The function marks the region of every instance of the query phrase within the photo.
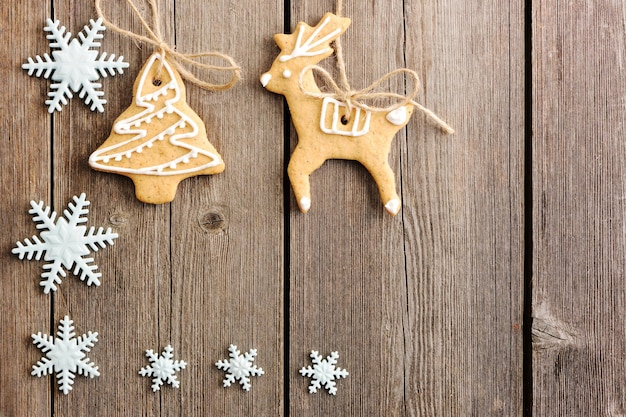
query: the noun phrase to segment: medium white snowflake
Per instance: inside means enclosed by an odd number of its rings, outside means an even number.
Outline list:
[[[72,90],[75,94],[80,91],[79,95],[92,110],[96,109],[100,112],[104,111],[106,100],[102,98],[105,92],[98,90],[102,84],[94,82],[101,77],[106,78],[109,73],[112,77],[117,73],[123,73],[123,69],[129,66],[121,55],[116,61],[114,53],[106,59],[107,53],[103,52],[98,59],[98,51],[90,49],[102,45],[98,40],[104,38],[100,32],[106,30],[101,18],[96,21],[90,19],[90,26],[84,26],[84,32],[78,34],[80,41],[75,38],[70,41],[71,35],[64,26],[59,27],[59,20],[46,19],[45,31],[50,33],[47,36],[50,48],[58,48],[52,52],[52,59],[47,53],[43,55],[43,59],[38,55],[33,59],[29,56],[27,64],[23,64],[22,68],[29,71],[27,75],[48,78],[56,82],[51,84],[51,90],[47,95],[51,98],[45,101],[50,113],[62,110],[61,104],[66,105],[69,98],[73,97]]]
[[[301,375],[312,379],[309,389],[309,393],[316,393],[322,386],[328,390],[331,395],[336,395],[337,389],[335,380],[341,378],[345,378],[349,375],[346,370],[336,367],[337,360],[339,356],[338,352],[331,352],[331,355],[324,359],[322,357],[317,351],[312,351],[310,355],[312,359],[313,367],[310,366],[301,368],[299,371]]]
[[[157,356],[152,349],[146,350],[146,355],[149,359],[151,365],[143,368],[138,373],[143,376],[154,377],[152,380],[152,388],[154,392],[159,391],[161,386],[166,382],[173,386],[174,388],[178,388],[180,384],[175,373],[186,368],[187,363],[184,361],[172,361],[173,355],[172,356],[173,348],[168,344],[160,356]]]
[[[100,375],[97,366],[87,358],[85,353],[89,352],[97,340],[98,333],[89,331],[76,339],[72,320],[66,315],[60,322],[57,338],[40,333],[32,334],[33,342],[46,355],[34,365],[31,375],[39,377],[54,373],[55,371],[60,390],[67,395],[72,389],[76,372],[85,376],[92,378]]]
[[[257,355],[257,349],[252,349],[242,355],[236,345],[229,345],[229,355],[231,359],[227,360],[220,360],[215,364],[219,369],[228,372],[223,382],[223,387],[228,387],[238,379],[244,390],[249,391],[251,387],[249,376],[259,376],[264,374],[263,369],[251,364]]]
[[[97,271],[97,265],[91,264],[95,259],[83,257],[91,253],[89,248],[94,251],[98,251],[98,245],[104,249],[107,243],[113,245],[113,240],[119,236],[108,227],[105,232],[101,226],[94,234],[95,227],[91,227],[88,231],[86,226],[78,224],[87,222],[85,215],[89,212],[86,208],[90,203],[83,192],[79,197],[73,196],[74,203],[68,203],[68,209],[63,211],[65,218],[61,217],[55,222],[57,214],[53,211],[50,216],[50,207],[43,208],[43,202],[36,203],[32,201],[29,213],[34,215],[33,220],[37,224],[36,229],[46,229],[40,233],[41,238],[33,236],[33,242],[27,238],[23,242],[17,242],[17,247],[11,251],[22,259],[26,257],[29,261],[34,257],[38,261],[45,252],[44,260],[48,262],[43,267],[44,271],[41,275],[43,279],[40,283],[45,294],[57,290],[56,284],[61,284],[61,277],[67,276],[64,269],[69,270],[75,265],[72,274],[79,276],[81,281],[87,280],[87,285],[100,285],[101,273]]]

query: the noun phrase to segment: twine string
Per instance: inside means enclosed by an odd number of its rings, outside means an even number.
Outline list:
[[[334,98],[346,104],[348,116],[353,108],[357,107],[372,111],[392,111],[405,105],[410,102],[417,95],[419,83],[419,79],[416,72],[406,68],[397,69],[385,75],[364,89],[358,90],[346,89],[338,84],[327,70],[317,65],[309,65],[300,72],[299,85],[307,96],[317,98],[325,98],[329,97]],[[399,74],[405,74],[413,80],[413,87],[411,92],[407,95],[391,92],[375,92],[374,90],[386,81]],[[316,92],[306,90],[304,86],[304,75],[309,71],[316,72],[324,82],[331,90],[331,92]],[[391,105],[382,107],[367,104],[364,102],[377,99],[400,99],[401,101]]]
[[[164,41],[161,33],[159,13],[155,0],[148,0],[151,9],[152,19],[152,24],[148,23],[132,0],[126,0],[148,36],[138,34],[120,27],[108,19],[103,12],[100,5],[101,0],[95,0],[95,7],[98,15],[103,21],[106,27],[135,41],[154,46],[164,58],[167,57],[172,66],[178,71],[182,78],[206,90],[215,91],[227,90],[241,79],[241,69],[231,57],[222,53],[214,51],[188,54],[181,53]],[[224,83],[214,83],[203,80],[193,74],[188,67],[194,67],[201,70],[224,72],[233,72],[230,80]],[[200,62],[201,58],[217,58],[225,61],[227,65],[217,65]]]
[[[338,67],[340,79],[340,82],[345,92],[346,91],[350,91],[351,89],[347,76],[346,65],[344,59],[341,41],[339,36],[334,42],[335,55]],[[343,0],[337,0],[336,15],[340,18],[342,16]],[[351,110],[350,106],[349,108],[350,112]]]
[[[419,77],[416,72],[407,68],[402,68],[391,71],[361,90],[353,90],[348,82],[346,67],[340,37],[333,41],[339,77],[339,82],[335,81],[328,71],[317,65],[309,65],[300,72],[299,81],[300,90],[307,96],[322,99],[330,97],[346,104],[346,119],[350,121],[350,116],[354,107],[370,111],[393,111],[410,103],[428,117],[443,131],[448,134],[454,133],[454,129],[441,119],[435,113],[413,100],[417,95],[420,83]],[[407,94],[402,94],[391,92],[376,92],[375,90],[386,81],[395,76],[403,73],[407,78],[412,80],[412,90]],[[308,71],[317,72],[333,92],[319,92],[307,90],[304,86],[303,77]],[[386,100],[397,100],[395,104],[381,107],[367,104],[365,102],[379,99]],[[341,18],[343,6],[343,0],[337,0],[336,15]]]

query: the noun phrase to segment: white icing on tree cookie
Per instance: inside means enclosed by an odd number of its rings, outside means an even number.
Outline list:
[[[174,75],[172,67],[155,52],[148,62],[147,67],[152,67],[157,59],[161,62],[156,65],[163,65],[162,70],[166,72],[170,81],[166,84],[162,84],[157,91],[137,95],[135,99],[136,106],[145,110],[126,118],[116,121],[113,128],[114,132],[119,135],[133,135],[129,139],[106,147],[102,147],[91,155],[89,162],[94,169],[123,173],[157,175],[157,176],[174,175],[197,172],[217,165],[221,162],[219,156],[200,147],[184,142],[184,139],[197,137],[199,130],[198,125],[187,115],[175,106],[181,99],[181,88]],[[166,147],[170,145],[184,149],[184,154],[160,160],[155,165],[129,167],[117,166],[114,162],[130,159],[148,149],[155,147]],[[153,121],[162,120],[167,116],[172,116],[173,122],[163,130],[159,129],[155,130],[150,127]],[[146,82],[153,82],[148,79],[149,71],[144,71],[141,75],[138,92],[145,91]],[[201,155],[209,159],[204,163],[193,166],[188,165],[191,160]]]

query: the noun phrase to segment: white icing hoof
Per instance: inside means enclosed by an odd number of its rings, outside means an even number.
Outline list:
[[[261,77],[260,80],[263,87],[266,87],[272,77],[272,75],[268,73],[264,73]]]
[[[401,205],[400,201],[397,199],[392,199],[385,204],[385,208],[390,215],[394,216],[399,212]]]
[[[407,120],[407,106],[403,106],[399,108],[390,112],[386,115],[386,119],[391,123],[397,126],[403,125]]]
[[[302,197],[299,202],[299,206],[301,211],[306,213],[310,208],[311,206],[311,202],[310,198],[306,197]]]

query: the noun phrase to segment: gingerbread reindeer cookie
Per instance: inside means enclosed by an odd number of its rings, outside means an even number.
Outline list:
[[[408,123],[416,104],[409,99],[399,105],[383,109],[372,108],[355,101],[342,101],[339,94],[323,94],[317,84],[313,73],[314,65],[333,54],[331,44],[350,26],[351,20],[328,12],[314,28],[300,21],[293,34],[277,34],[274,38],[281,51],[269,71],[261,76],[261,83],[268,90],[286,97],[298,138],[298,142],[288,165],[288,175],[301,212],[307,212],[311,206],[310,175],[329,159],[355,160],[364,165],[376,182],[386,211],[393,216],[399,212],[401,204],[395,185],[395,176],[388,162],[392,141],[396,133]]]

